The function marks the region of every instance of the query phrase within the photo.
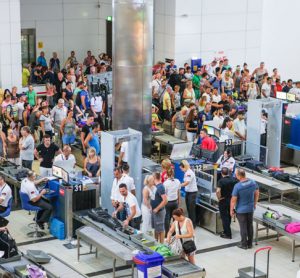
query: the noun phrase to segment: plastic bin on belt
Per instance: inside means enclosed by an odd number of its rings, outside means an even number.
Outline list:
[[[158,278],[162,277],[162,266],[164,259],[159,253],[155,252],[139,252],[133,259],[133,260],[137,267],[138,273],[138,277],[141,278]]]

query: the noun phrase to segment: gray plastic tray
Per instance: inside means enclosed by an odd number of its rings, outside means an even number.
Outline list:
[[[27,255],[33,262],[42,264],[50,262],[51,258],[49,255],[44,252],[40,250],[27,250]]]
[[[246,267],[238,270],[238,272],[240,276],[240,278],[253,278],[254,276],[254,267],[250,266],[252,267]],[[257,269],[255,269],[255,277],[258,278],[265,278],[267,277],[265,273]]]
[[[27,270],[27,265],[22,265],[18,266],[15,266],[14,269],[16,275],[21,278],[27,278],[29,274],[29,272]]]
[[[4,264],[5,263],[17,261],[21,260],[21,254],[18,254],[18,255],[8,258],[4,259],[6,258],[0,258],[0,264]]]

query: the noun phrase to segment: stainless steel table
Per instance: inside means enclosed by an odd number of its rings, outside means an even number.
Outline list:
[[[92,245],[92,246],[96,247],[96,257],[97,255],[97,250],[100,249],[104,251],[104,253],[108,254],[113,260],[113,277],[126,277],[130,275],[116,276],[116,259],[120,260],[124,265],[131,265],[131,277],[134,277],[134,263],[132,259],[133,255],[131,249],[118,242],[113,240],[99,231],[92,227],[85,226],[81,228],[76,231],[77,239],[77,248],[78,262],[81,255],[92,254],[90,253],[80,254],[80,241],[82,240],[87,243]]]
[[[284,183],[272,178],[273,177],[267,177],[263,176],[245,168],[243,168],[246,172],[246,174],[247,178],[251,179],[257,182],[257,183],[268,191],[268,199],[269,203],[271,200],[271,195],[272,191],[280,194],[280,198],[282,204],[283,198],[285,194],[293,193],[298,192],[298,187],[289,183]]]
[[[258,233],[259,231],[266,230],[268,236],[268,231],[269,229],[274,230],[277,234],[277,242],[279,239],[279,235],[283,235],[292,240],[292,262],[296,261],[295,260],[295,249],[299,247],[300,247],[300,245],[296,245],[296,241],[300,241],[300,233],[298,233],[292,234],[287,232],[283,229],[279,227],[278,227],[273,223],[264,219],[263,216],[264,212],[269,208],[276,211],[289,216],[293,218],[293,222],[300,222],[300,212],[282,205],[271,204],[263,203],[259,203],[257,206],[256,210],[254,212],[254,222],[256,223],[255,240],[256,246],[258,242]],[[258,226],[259,224],[264,226],[263,228],[259,228]]]
[[[185,143],[187,142],[183,140],[167,134],[165,134],[161,135],[153,136],[153,140],[157,143],[159,144],[159,158],[161,161],[161,145],[169,146],[173,146],[174,144],[178,144]]]

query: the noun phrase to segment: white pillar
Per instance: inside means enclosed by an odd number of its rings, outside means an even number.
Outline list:
[[[12,86],[17,86],[20,92],[22,83],[21,80],[21,37],[20,14],[20,0],[0,0],[0,9],[1,13],[0,20],[0,88],[7,88],[11,90]]]

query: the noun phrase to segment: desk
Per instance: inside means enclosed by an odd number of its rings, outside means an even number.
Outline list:
[[[292,262],[296,261],[295,260],[295,249],[299,247],[300,247],[300,245],[296,245],[296,241],[300,241],[300,233],[291,234],[287,232],[283,229],[278,227],[271,222],[264,219],[263,217],[263,213],[269,208],[273,210],[279,211],[281,213],[292,217],[293,221],[295,221],[299,222],[300,220],[300,212],[294,210],[282,205],[268,204],[263,204],[259,203],[257,206],[256,210],[254,212],[254,221],[256,225],[255,240],[257,246],[258,240],[258,231],[266,230],[268,235],[268,229],[271,229],[277,232],[277,240],[279,240],[279,235],[283,235],[292,240]],[[259,228],[258,225],[260,224],[266,227],[263,228]]]
[[[93,245],[96,249],[96,256],[97,254],[97,249],[101,249],[113,259],[113,278],[117,277],[116,274],[116,259],[120,260],[124,265],[131,265],[131,277],[134,277],[134,263],[132,259],[133,255],[131,249],[118,242],[113,240],[99,231],[92,227],[82,227],[76,231],[77,239],[77,250],[78,262],[81,255],[85,255],[80,253],[80,240],[82,240],[89,244]],[[117,276],[120,277],[126,277],[124,276]],[[125,275],[128,276],[130,275]]]
[[[268,200],[270,203],[271,199],[271,192],[274,191],[280,194],[281,199],[280,197],[281,203],[282,203],[284,195],[287,194],[291,193],[298,192],[298,187],[289,183],[283,183],[277,180],[270,177],[265,177],[261,175],[257,174],[250,170],[245,168],[243,168],[246,172],[246,177],[255,181],[261,186],[267,189],[268,191]]]
[[[153,140],[157,143],[159,144],[159,160],[161,160],[161,145],[169,146],[173,146],[174,144],[178,144],[185,143],[187,142],[183,140],[167,134],[165,134],[161,135],[153,136]]]

